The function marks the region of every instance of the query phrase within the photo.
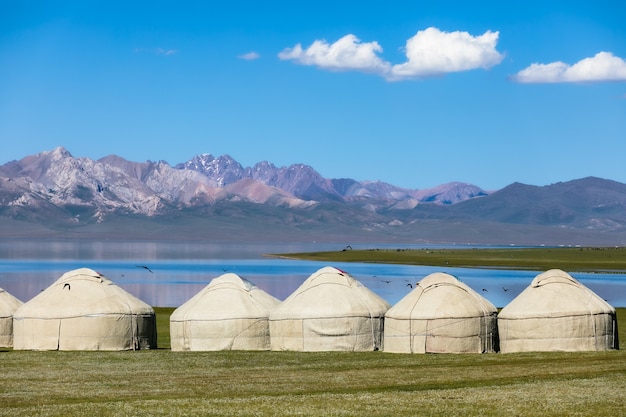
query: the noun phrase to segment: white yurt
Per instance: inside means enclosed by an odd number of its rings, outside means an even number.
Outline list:
[[[475,291],[452,275],[439,272],[429,275],[418,282],[413,290],[389,309],[385,315],[384,351],[398,353],[481,353],[496,352],[498,340],[497,327],[497,308]]]
[[[16,310],[14,314],[14,349],[21,350],[131,350],[156,348],[156,318],[153,308],[114,284],[111,280],[88,268],[82,268],[65,273],[49,287]]]
[[[13,314],[23,303],[15,297],[1,288],[0,289],[0,347],[13,347]]]
[[[615,309],[604,300],[564,271],[553,269],[537,275],[528,287],[499,312],[498,319],[501,352],[552,351],[598,351],[618,349],[618,335]]]
[[[311,351],[367,351],[382,350],[384,315],[389,307],[387,302],[345,272],[332,267],[324,267],[313,274],[275,309],[270,314],[271,350]]]
[[[254,350],[270,350],[269,313],[279,305],[280,301],[234,273],[228,273],[214,279],[202,290],[174,311],[170,317],[171,350],[176,351]]]

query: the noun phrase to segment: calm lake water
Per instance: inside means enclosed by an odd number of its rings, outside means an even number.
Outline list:
[[[432,272],[445,272],[454,275],[500,308],[505,306],[525,288],[539,272],[535,271],[452,268],[356,263],[333,263],[280,259],[263,256],[267,254],[330,250],[342,250],[347,245],[310,243],[294,244],[224,244],[168,242],[56,241],[16,241],[0,240],[0,287],[23,301],[28,301],[59,278],[64,272],[84,267],[98,271],[132,294],[153,306],[178,307],[207,285],[211,280],[227,272],[236,273],[282,301],[309,276],[324,266],[333,266],[345,271],[393,305],[411,290],[408,284],[414,284]],[[626,307],[626,274],[599,274],[568,272],[615,307]],[[391,248],[422,248],[426,246],[394,245],[350,245],[354,249]]]

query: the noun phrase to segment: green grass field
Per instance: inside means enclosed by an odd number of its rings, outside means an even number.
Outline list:
[[[131,352],[43,352],[0,350],[2,381],[0,385],[0,416],[320,416],[504,416],[619,416],[626,411],[626,351],[572,353],[456,354],[418,355],[377,352],[325,352],[321,353],[228,351],[220,352],[173,352],[169,350],[169,317],[173,308],[156,308],[159,350]],[[626,309],[618,309],[618,323],[621,340],[625,340]]]
[[[577,247],[573,248],[560,248],[521,248],[499,249],[390,249],[348,250],[325,252],[296,253],[268,255],[273,256],[297,259],[336,262],[362,262],[419,265],[458,267],[508,268],[532,270],[546,270],[556,268],[571,272],[615,271],[626,272],[626,247],[596,248]]]

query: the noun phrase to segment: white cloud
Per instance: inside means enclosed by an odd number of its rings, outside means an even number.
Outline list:
[[[552,83],[577,82],[626,81],[626,61],[616,56],[609,52],[599,52],[593,57],[584,59],[571,66],[562,62],[555,62],[547,64],[543,64],[535,63],[516,74],[513,78],[516,81],[522,83]]]
[[[298,44],[292,48],[286,48],[278,55],[281,60],[292,60],[300,64],[315,66],[325,69],[342,71],[343,70],[356,70],[365,72],[382,73],[389,71],[390,64],[380,59],[377,55],[378,52],[382,52],[382,47],[376,42],[370,42],[362,43],[355,35],[349,34],[331,44],[328,43],[324,40],[316,40],[306,49],[302,48],[301,44]]]
[[[420,31],[406,42],[405,52],[408,60],[402,64],[394,65],[380,58],[377,53],[383,53],[383,48],[376,42],[361,42],[354,34],[349,34],[331,44],[323,40],[317,40],[304,50],[300,43],[292,48],[287,48],[277,55],[283,60],[290,60],[303,65],[316,66],[323,69],[342,71],[354,70],[378,74],[390,80],[425,77],[480,68],[487,69],[500,63],[504,57],[495,49],[499,33],[488,31],[480,36],[472,36],[466,32],[443,32],[433,27]]]
[[[436,28],[432,27],[420,31],[406,42],[405,52],[408,59],[405,63],[392,66],[391,78],[410,78],[423,77],[470,70],[481,68],[488,69],[500,63],[504,56],[496,50],[499,33],[488,31],[479,36],[473,36],[466,32],[443,32]]]
[[[177,53],[177,50],[171,49],[157,48],[153,49],[147,48],[134,48],[134,52],[138,54],[143,53],[153,53],[157,55],[161,55],[168,56]]]
[[[157,55],[163,55],[168,56],[177,53],[177,51],[172,49],[166,49],[168,50],[161,48],[157,48],[156,51]]]
[[[238,56],[239,59],[248,60],[255,60],[260,58],[260,54],[254,51],[252,51]]]

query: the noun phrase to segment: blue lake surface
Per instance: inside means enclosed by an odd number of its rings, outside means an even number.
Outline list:
[[[294,244],[231,244],[148,242],[7,241],[0,240],[0,287],[23,301],[29,300],[58,279],[64,272],[84,267],[98,271],[132,294],[153,306],[178,307],[207,285],[211,280],[227,272],[236,273],[282,301],[288,296],[306,279],[317,270],[328,265],[344,270],[393,305],[410,292],[411,286],[432,272],[445,272],[454,275],[499,307],[503,307],[525,289],[540,271],[452,268],[362,263],[333,263],[282,259],[263,256],[268,254],[328,250],[342,250],[347,245],[310,243]],[[566,271],[615,307],[626,307],[626,274],[580,273]],[[420,248],[425,246],[389,245],[351,245],[353,249],[390,248]]]

